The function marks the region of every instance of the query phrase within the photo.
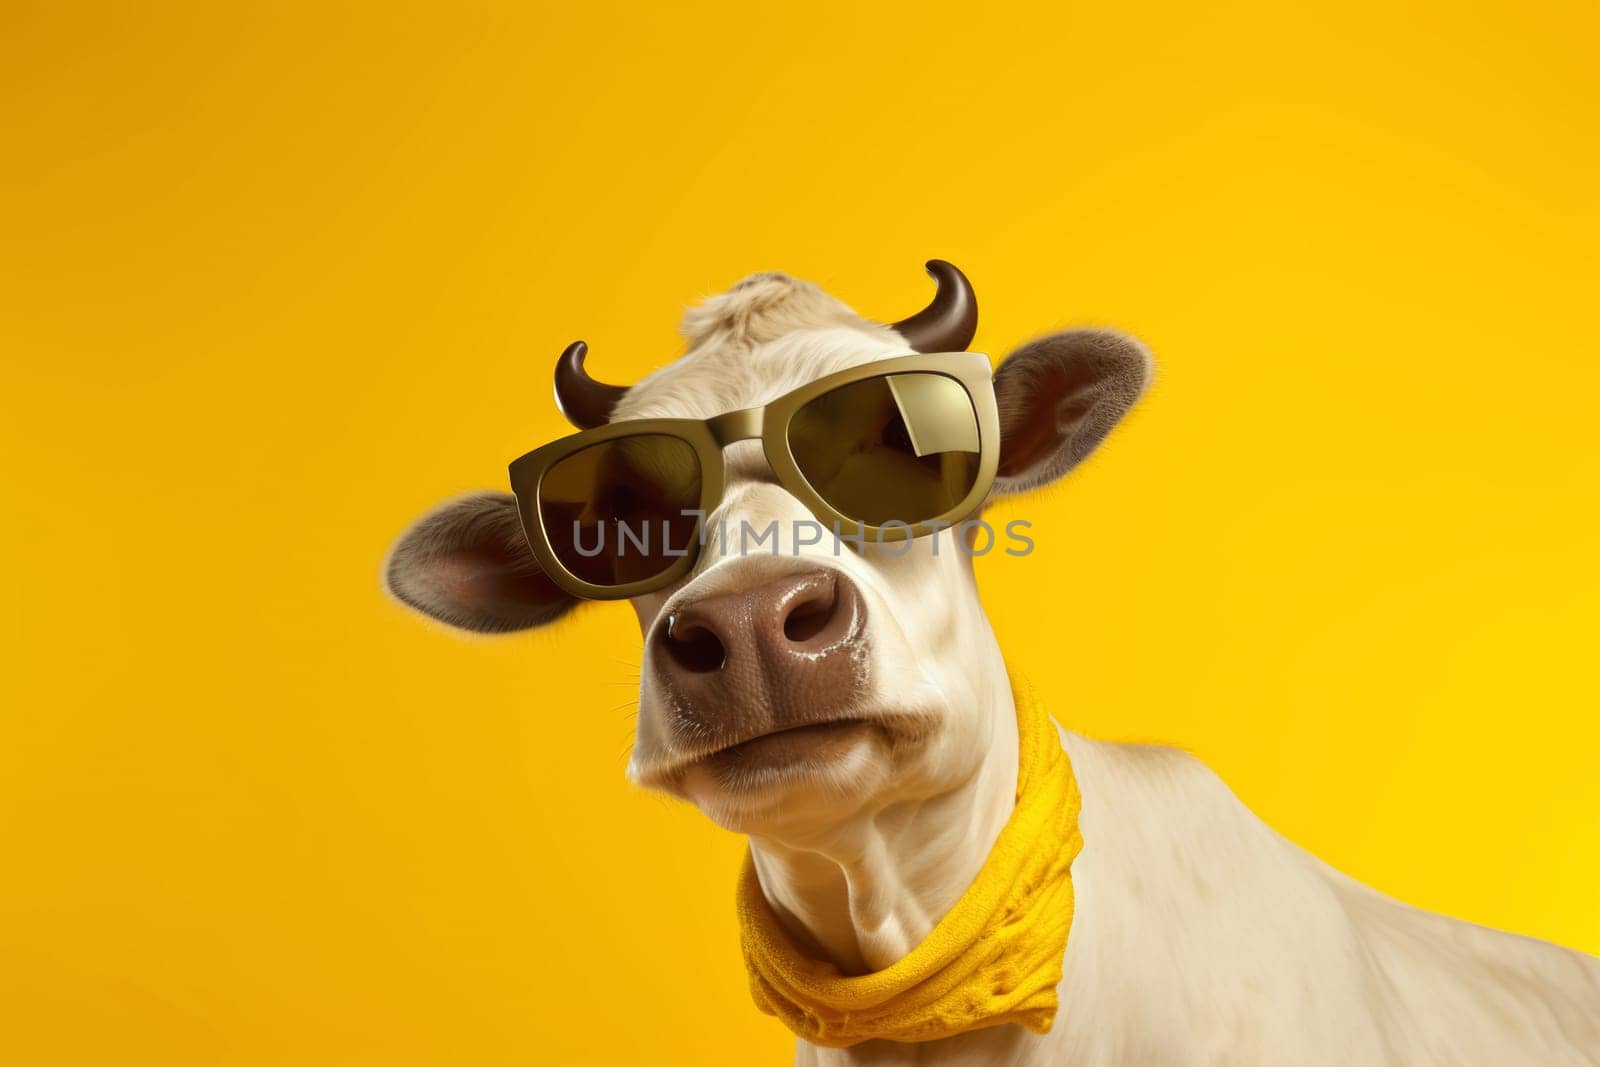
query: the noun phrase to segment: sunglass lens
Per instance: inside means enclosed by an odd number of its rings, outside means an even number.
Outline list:
[[[916,372],[866,379],[841,386],[806,403],[792,418],[787,432],[791,454],[804,477],[820,497],[841,514],[872,527],[896,520],[912,525],[941,517],[957,507],[975,487],[980,465],[980,426],[971,400],[961,382],[941,374]]]
[[[692,513],[701,503],[702,472],[696,450],[685,441],[668,435],[642,434],[593,445],[556,462],[544,474],[538,489],[538,506],[547,541],[560,563],[576,577],[595,586],[614,587],[658,577],[689,553],[698,527],[698,516]]]

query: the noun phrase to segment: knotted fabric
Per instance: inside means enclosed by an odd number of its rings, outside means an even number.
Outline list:
[[[1076,781],[1053,720],[1021,687],[1014,685],[1019,728],[1019,766],[1015,806],[972,885],[916,948],[886,969],[858,976],[842,975],[833,963],[805,956],[784,930],[763,893],[752,858],[747,855],[737,896],[742,947],[756,1006],[777,1017],[802,1039],[820,1046],[847,1047],[872,1038],[919,1043],[1006,1023],[1017,1023],[1038,1034],[1049,1032],[1058,1007],[1057,990],[1075,905],[1070,866],[1084,844],[1077,824],[1081,803]]]

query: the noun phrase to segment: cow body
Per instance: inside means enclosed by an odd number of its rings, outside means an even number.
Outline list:
[[[1050,1034],[1038,1036],[1010,1026],[917,1046],[874,1042],[840,1050],[801,1046],[798,1064],[1030,1064],[1081,1067],[1352,1067],[1500,1067],[1505,1064],[1563,1067],[1600,1064],[1600,960],[1538,941],[1490,930],[1407,907],[1351,880],[1282,838],[1251,813],[1214,774],[1191,756],[1168,748],[1094,742],[1064,731],[1062,737],[1081,785],[1084,848],[1072,869],[1078,899],[1059,992],[1060,1010]]]

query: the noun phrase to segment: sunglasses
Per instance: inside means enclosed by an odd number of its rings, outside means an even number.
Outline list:
[[[670,586],[692,568],[703,541],[701,526],[721,501],[724,488],[723,449],[737,441],[759,439],[776,480],[839,538],[890,543],[919,537],[966,520],[980,507],[994,480],[998,459],[999,426],[990,364],[983,354],[964,352],[896,357],[829,375],[764,405],[706,419],[643,419],[606,424],[549,443],[512,461],[509,470],[525,537],[544,573],[565,592],[584,599],[627,599]]]

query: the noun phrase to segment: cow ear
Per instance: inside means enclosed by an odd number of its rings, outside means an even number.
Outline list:
[[[498,633],[535,628],[557,619],[577,602],[545,577],[526,543],[513,495],[481,492],[449,502],[424,515],[403,533],[392,550],[383,572],[387,588],[398,600],[425,615],[459,629],[481,633]]]
[[[1003,361],[993,378],[1001,423],[1001,449],[994,492],[1000,495],[1022,492],[1060,479],[1092,452],[1143,393],[1153,373],[1153,361],[1144,346],[1129,336],[1110,330],[1073,330],[1044,337],[1019,349]]]

